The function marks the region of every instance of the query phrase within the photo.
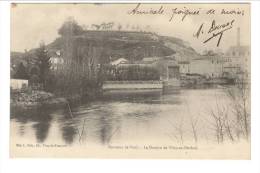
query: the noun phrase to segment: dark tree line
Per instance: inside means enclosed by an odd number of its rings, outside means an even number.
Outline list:
[[[29,75],[27,70],[23,63],[24,62],[22,62],[18,65],[17,70],[14,75],[13,78],[18,79],[29,79]]]
[[[13,78],[18,79],[24,79],[29,80],[29,82],[31,85],[36,84],[42,84],[44,89],[48,88],[47,87],[47,83],[48,77],[50,73],[50,69],[51,65],[50,61],[50,57],[48,54],[45,44],[42,42],[33,55],[25,54],[25,56],[30,56],[29,58],[27,57],[26,58],[30,59],[25,67],[22,61],[18,66],[14,74]]]

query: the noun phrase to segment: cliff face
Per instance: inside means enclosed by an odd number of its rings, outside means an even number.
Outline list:
[[[165,46],[173,50],[175,50],[175,57],[177,61],[190,61],[190,60],[198,58],[200,56],[189,44],[178,38],[172,37],[168,37],[162,36],[161,39],[162,39]]]

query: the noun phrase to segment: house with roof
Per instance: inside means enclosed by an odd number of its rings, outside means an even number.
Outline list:
[[[226,73],[230,73],[231,75],[235,75],[235,73],[249,73],[250,71],[250,55],[251,55],[249,46],[242,46],[239,45],[235,46],[231,46],[227,51],[224,57],[225,61],[224,68],[224,72]]]
[[[223,70],[223,57],[216,54],[214,55],[202,55],[201,57],[191,60],[190,65],[190,73],[202,75],[209,78],[217,78],[222,76]]]
[[[180,67],[180,72],[181,74],[185,74],[190,73],[190,62],[188,61],[178,61],[179,69]]]
[[[50,57],[51,55],[50,59],[51,67],[50,66],[51,70],[57,70],[62,67],[62,66],[64,63],[64,59],[62,58],[60,50],[56,50],[58,51],[50,52]]]
[[[127,60],[123,58],[120,58],[116,60],[111,62],[110,64],[113,65],[120,67],[126,67],[126,68],[131,66],[150,67],[157,69],[159,71],[161,80],[167,81],[168,80],[179,79],[180,75],[179,65],[175,59],[171,56],[166,56],[164,57],[144,57],[142,60],[138,61],[130,62]]]
[[[248,78],[248,75],[250,75],[250,57],[251,55],[250,46],[242,45],[240,45],[240,30],[238,27],[237,32],[237,45],[233,46],[230,47],[226,52],[224,56],[224,59],[225,61],[223,65],[223,73],[228,76],[235,77],[241,74],[245,74]]]
[[[120,58],[116,60],[110,62],[111,65],[118,66],[122,64],[127,64],[129,61],[127,59],[123,58]]]
[[[28,87],[28,80],[26,79],[10,79],[10,86],[11,90],[20,90],[24,89]]]
[[[179,65],[175,59],[171,56],[165,56],[163,57],[147,57],[143,58],[142,63],[149,64],[149,65],[154,67],[158,69],[161,77],[161,80],[165,80],[166,81],[175,79],[179,79],[180,75],[180,69]]]

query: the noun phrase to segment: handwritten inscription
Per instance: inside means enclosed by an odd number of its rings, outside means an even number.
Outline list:
[[[188,17],[193,17],[203,15],[204,17],[207,16],[214,17],[215,15],[222,16],[224,20],[226,15],[227,16],[237,16],[241,17],[245,15],[245,11],[243,9],[237,8],[234,9],[230,8],[229,9],[223,8],[218,9],[210,8],[206,9],[198,6],[191,8],[185,6],[176,8],[175,7],[167,8],[169,6],[165,5],[161,5],[155,6],[157,5],[150,6],[146,4],[142,4],[138,3],[133,9],[128,10],[127,14],[132,15],[158,15],[164,15],[170,18],[168,18],[168,22],[172,22],[177,21],[177,17],[182,23]],[[210,26],[206,26],[206,21],[204,22],[202,21],[201,25],[197,28],[193,34],[193,36],[197,38],[198,39],[202,39],[202,34],[203,36],[203,42],[204,44],[209,42],[212,40],[218,40],[216,45],[218,48],[220,44],[223,37],[224,33],[232,29],[234,25],[235,21],[233,18],[231,21],[225,22],[213,20],[212,21],[209,25]]]
[[[185,7],[183,8],[185,9],[180,9],[176,8],[172,9],[172,13],[170,18],[169,21],[172,21],[175,15],[182,15],[182,19],[180,20],[184,21],[185,18],[190,15],[199,15],[200,13],[200,9],[197,10],[189,9]]]
[[[165,8],[168,6],[160,5],[156,6],[158,7],[153,7],[145,6],[144,8],[144,5],[139,3],[140,4],[137,4],[134,8],[127,11],[127,14],[132,15],[165,15],[169,16],[169,22],[171,22],[175,17],[176,16],[181,16],[181,21],[184,21],[187,16],[191,16],[206,15],[217,15],[215,14],[224,15],[231,15],[244,16],[245,12],[245,11],[238,8],[238,9],[223,9],[216,11],[216,9],[211,9],[193,8],[184,7],[180,8]]]
[[[224,33],[225,32],[229,30],[233,27],[235,21],[234,19],[230,21],[222,24],[217,24],[215,20],[214,19],[211,23],[211,25],[206,33],[207,34],[210,36],[202,43],[206,43],[208,42],[214,38],[218,36],[217,48],[220,44],[221,40]],[[204,28],[204,24],[203,22],[193,36],[197,38],[198,38],[205,33]]]
[[[148,9],[141,9],[141,4],[137,4],[137,6],[133,9],[128,12],[128,14],[135,15],[135,14],[142,15],[152,14],[153,15],[159,14],[160,15],[164,14],[164,7],[162,5],[157,9],[150,8]]]
[[[230,10],[222,9],[221,12],[222,15],[239,15],[244,16],[244,12],[245,14],[244,10],[236,9],[236,10],[234,9]]]

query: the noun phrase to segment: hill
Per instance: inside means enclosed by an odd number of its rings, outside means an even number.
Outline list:
[[[165,46],[171,49],[176,51],[175,57],[177,61],[189,61],[193,59],[198,58],[200,55],[186,42],[178,38],[173,37],[161,36],[161,40],[162,39]]]
[[[85,31],[81,34],[68,37],[63,36],[59,37],[54,41],[46,46],[49,52],[52,53],[58,50],[64,51],[67,43],[73,43],[70,50],[77,53],[84,49],[88,49],[88,47],[95,47],[98,51],[100,56],[98,60],[107,63],[112,60],[120,58],[125,58],[132,61],[140,60],[145,57],[158,56],[167,56],[174,55],[178,61],[186,60],[190,60],[191,58],[195,58],[200,55],[191,47],[187,43],[182,40],[178,38],[165,36],[161,36],[154,33],[146,32],[115,31]],[[33,54],[35,52],[35,48],[29,51],[29,54]],[[14,53],[11,57],[17,59],[18,56]],[[83,58],[87,51],[81,53]]]

